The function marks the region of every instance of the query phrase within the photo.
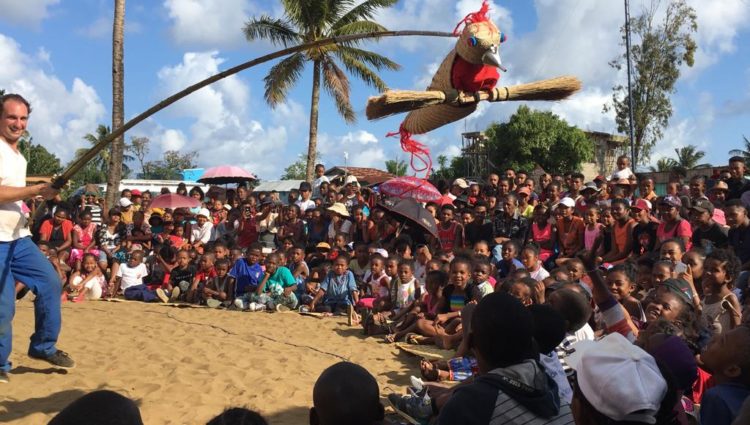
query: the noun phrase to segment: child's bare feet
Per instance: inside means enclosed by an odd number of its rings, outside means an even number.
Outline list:
[[[386,336],[385,334],[384,340],[389,343],[395,343],[397,334],[387,334]]]
[[[437,363],[426,359],[422,359],[420,363],[420,368],[421,374],[424,379],[428,381],[443,381],[448,380],[450,376],[449,372],[440,369]]]

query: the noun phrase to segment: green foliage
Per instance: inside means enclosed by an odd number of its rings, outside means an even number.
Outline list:
[[[656,18],[659,0],[652,0],[650,6],[639,16],[631,20],[631,31],[633,40],[631,55],[633,66],[632,83],[634,125],[635,165],[648,162],[653,147],[662,137],[673,111],[670,95],[675,92],[675,85],[680,75],[680,69],[683,64],[692,67],[697,46],[693,36],[697,29],[696,15],[694,9],[688,5],[685,0],[672,0],[668,2],[662,21],[656,23]],[[629,99],[626,85],[619,84],[613,87],[613,105],[618,131],[625,133],[629,131]],[[610,66],[618,70],[627,66],[624,47],[622,56],[610,62]],[[625,46],[625,29],[623,25],[623,46]],[[608,112],[611,108],[605,105],[604,111]]]
[[[490,160],[501,169],[510,167],[531,170],[538,164],[546,171],[552,173],[562,173],[566,171],[580,169],[582,163],[594,159],[594,144],[582,131],[550,112],[534,111],[526,106],[520,106],[507,123],[490,125],[484,134],[488,137]],[[453,158],[455,165],[460,166],[460,159]],[[457,171],[463,171],[455,167]]]
[[[297,161],[289,165],[285,168],[283,173],[280,177],[281,180],[306,180],[306,166],[308,159],[307,154],[301,153],[298,157]],[[316,157],[320,157],[320,152],[316,152]]]
[[[23,137],[19,142],[19,149],[21,153],[27,160],[27,175],[32,176],[51,176],[60,173],[62,170],[60,159],[54,154],[48,151],[44,146],[37,144],[33,144],[33,139]]]
[[[192,151],[182,154],[178,151],[172,150],[164,151],[163,160],[151,161],[144,163],[144,169],[148,171],[148,178],[158,180],[182,180],[181,171],[185,169],[196,168],[196,160],[198,156],[197,151]]]
[[[663,157],[658,160],[655,166],[651,166],[650,169],[651,172],[671,172],[675,170],[677,163],[673,158]]]
[[[375,71],[384,70],[396,70],[400,66],[383,55],[357,48],[358,42],[347,42],[311,49],[286,57],[273,66],[265,78],[265,100],[273,107],[286,100],[288,91],[295,85],[301,76],[307,63],[313,62],[313,79],[309,146],[305,175],[311,180],[317,143],[318,96],[321,77],[324,89],[334,98],[336,108],[345,121],[350,123],[356,121],[356,115],[350,101],[350,83],[344,69],[369,85],[383,91],[388,87]],[[250,19],[243,30],[248,42],[266,38],[276,45],[288,46],[341,35],[385,30],[385,28],[372,20],[378,9],[392,6],[398,0],[366,0],[357,5],[351,0],[332,0],[320,1],[298,0],[281,0],[285,15],[280,20],[266,15]]]
[[[688,145],[683,147],[674,149],[677,159],[665,157],[658,160],[655,167],[651,166],[650,168],[652,172],[671,172],[682,176],[686,175],[687,170],[703,168],[710,168],[711,164],[699,163],[706,154],[693,145]]]
[[[406,161],[402,160],[385,160],[385,164],[387,172],[393,174],[397,176],[402,176],[406,175],[407,171],[407,165]]]
[[[109,167],[109,163],[111,150],[106,148],[101,150],[95,157],[91,159],[81,171],[71,179],[71,185],[78,184],[79,186],[89,183],[106,183]],[[84,136],[84,140],[88,141],[92,147],[109,135],[111,131],[109,127],[100,123],[94,134],[90,133]],[[128,167],[127,162],[131,162],[135,159],[131,155],[123,154],[122,174],[122,178],[127,178],[130,174],[132,170]],[[75,150],[75,160],[83,155],[88,151],[88,147]]]

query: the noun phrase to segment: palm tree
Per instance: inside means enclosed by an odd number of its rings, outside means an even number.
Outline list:
[[[124,30],[125,0],[115,0],[113,24],[112,57],[112,127],[117,128],[124,126],[124,46]],[[107,188],[106,199],[108,205],[113,205],[116,198],[119,194],[119,184],[122,178],[123,168],[124,136],[120,135],[112,142],[107,175]]]
[[[111,151],[104,149],[99,152],[89,163],[91,167],[102,172],[106,179],[109,174],[109,168],[111,161]],[[109,127],[101,124],[97,128],[94,134],[88,133],[83,138],[93,146],[95,145],[108,136],[111,132]],[[122,159],[120,162],[120,166],[122,170],[122,174],[127,175],[130,173],[130,169],[125,162],[130,162],[136,160],[133,156],[123,153]],[[80,157],[88,151],[86,148],[76,149],[75,156],[76,159]],[[100,183],[99,181],[97,182],[85,182],[88,183]]]
[[[371,68],[396,70],[400,66],[383,55],[357,48],[357,42],[337,43],[292,54],[272,67],[265,79],[265,99],[272,108],[284,101],[288,91],[299,79],[307,62],[312,62],[313,68],[308,152],[305,179],[311,182],[316,158],[318,114],[321,78],[324,88],[334,99],[338,112],[348,124],[357,120],[350,101],[350,84],[347,76],[337,62],[341,62],[346,70],[369,85],[383,92],[387,86]],[[264,15],[250,20],[244,27],[245,36],[250,41],[267,38],[273,43],[288,46],[336,36],[386,30],[383,26],[371,20],[377,10],[395,4],[398,0],[367,0],[355,6],[355,0],[281,0],[285,15],[281,20]]]
[[[675,150],[677,157],[676,162],[678,167],[687,170],[697,168],[703,168],[710,167],[710,164],[698,164],[705,155],[705,152],[701,151],[694,145],[688,145]]]
[[[402,176],[406,175],[407,171],[407,163],[403,160],[388,160],[384,162],[388,173],[393,174],[397,176]]]
[[[743,135],[744,149],[735,149],[728,152],[729,155],[734,156],[740,156],[744,158],[746,163],[750,163],[750,140]]]
[[[651,166],[650,169],[651,172],[672,172],[677,166],[677,162],[671,158],[663,157],[658,160],[655,166]]]

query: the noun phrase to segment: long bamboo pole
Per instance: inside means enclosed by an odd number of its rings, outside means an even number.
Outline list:
[[[339,43],[343,43],[366,39],[408,36],[451,37],[456,37],[453,33],[449,32],[405,30],[406,31],[383,31],[339,36],[322,39],[287,48],[246,62],[209,77],[163,100],[127,122],[104,138],[71,164],[61,175],[55,178],[52,184],[56,189],[61,189],[73,175],[79,171],[94,157],[113,140],[144,120],[159,111],[194,92],[213,83],[247,69],[265,62],[304,50]]]

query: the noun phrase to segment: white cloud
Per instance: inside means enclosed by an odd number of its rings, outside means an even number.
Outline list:
[[[704,92],[699,95],[697,103],[695,107],[695,113],[691,113],[692,117],[683,119],[673,124],[666,129],[662,140],[658,142],[653,151],[651,157],[651,163],[655,164],[658,159],[664,157],[675,157],[675,150],[688,145],[694,145],[703,150],[709,147],[709,140],[711,140],[711,131],[715,121],[715,111],[711,94]],[[710,160],[710,156],[715,153],[708,151],[708,157],[704,160]],[[718,155],[723,155],[723,152]]]
[[[188,119],[192,121],[187,134],[175,129],[157,129],[151,137],[165,149],[179,148],[184,151],[196,150],[199,154],[197,161],[199,165],[207,167],[224,164],[233,164],[241,166],[263,178],[277,178],[280,171],[291,159],[283,157],[284,148],[290,136],[286,126],[293,127],[298,123],[286,121],[285,117],[301,116],[301,106],[295,103],[280,105],[270,118],[275,124],[266,128],[247,109],[250,93],[248,85],[236,76],[232,76],[202,89],[179,101],[169,110],[169,114]],[[181,63],[163,68],[158,72],[159,90],[165,94],[172,93],[218,72],[223,59],[215,51],[205,52],[190,52],[185,54]]]
[[[319,135],[318,148],[322,156],[329,165],[346,165],[358,167],[368,167],[383,168],[385,160],[389,159],[386,154],[377,137],[371,133],[363,130],[357,130],[346,134],[342,136],[333,137],[324,133]]]
[[[0,0],[0,9],[3,13],[0,13],[0,20],[13,24],[33,27],[37,27],[43,20],[49,16],[49,8],[59,3],[61,0],[26,0],[22,1],[16,0]]]
[[[77,78],[74,79],[70,88],[55,76],[47,73],[39,67],[44,63],[44,54],[41,61],[30,56],[21,51],[21,47],[11,38],[0,34],[0,57],[4,58],[5,63],[0,69],[0,86],[8,92],[20,93],[32,103],[33,112],[30,117],[29,128],[35,143],[43,145],[51,152],[55,153],[64,163],[70,160],[77,148],[88,147],[88,143],[82,139],[85,134],[93,132],[105,117],[105,109],[94,88]]]
[[[172,23],[170,30],[172,38],[179,44],[214,48],[238,46],[244,42],[244,37],[242,29],[252,11],[252,6],[248,0],[165,0],[163,4],[167,11]]]

